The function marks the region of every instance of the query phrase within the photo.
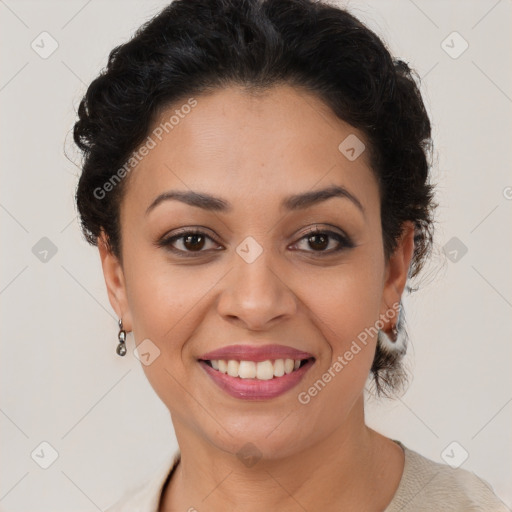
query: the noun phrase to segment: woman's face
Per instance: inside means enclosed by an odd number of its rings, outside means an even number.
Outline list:
[[[121,207],[122,265],[99,244],[110,300],[125,328],[133,333],[148,380],[170,411],[177,435],[234,454],[250,441],[264,457],[279,457],[303,450],[332,435],[339,427],[359,428],[362,421],[362,394],[374,355],[376,341],[375,330],[368,332],[398,301],[404,286],[412,249],[412,229],[389,262],[384,260],[378,187],[362,145],[363,134],[337,118],[316,96],[283,85],[260,95],[251,95],[233,87],[171,107],[159,120],[164,123],[174,116],[164,129],[154,124],[147,154],[131,172]],[[244,360],[244,371],[257,371],[261,379],[252,380],[226,375],[204,363],[206,353],[233,345],[255,348],[255,352],[224,354],[224,360]],[[308,359],[307,365],[281,377],[282,363],[260,363],[265,359],[296,359]],[[162,196],[174,192],[197,195],[198,204]],[[337,187],[342,193],[308,199],[312,193]],[[261,351],[269,345],[282,345],[280,350]],[[236,371],[236,363],[227,363],[230,372]],[[307,234],[316,227],[320,235]]]

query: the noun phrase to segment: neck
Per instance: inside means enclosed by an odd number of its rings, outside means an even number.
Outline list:
[[[362,395],[347,421],[320,442],[283,458],[261,459],[248,468],[233,454],[219,449],[185,428],[179,421],[173,420],[176,434],[180,448],[181,460],[168,486],[164,489],[161,511],[205,509],[214,512],[230,509],[246,512],[266,510],[294,511],[302,509],[309,510],[359,510],[384,509],[390,502],[398,486],[403,469],[403,453],[399,446],[366,426]]]

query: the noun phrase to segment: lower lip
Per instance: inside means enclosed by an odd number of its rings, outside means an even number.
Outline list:
[[[198,361],[206,372],[218,386],[231,396],[236,398],[250,400],[263,400],[273,398],[283,394],[297,385],[302,379],[311,366],[314,364],[314,359],[310,359],[304,365],[288,374],[268,380],[248,379],[243,379],[239,377],[233,377],[212,368],[205,361]]]

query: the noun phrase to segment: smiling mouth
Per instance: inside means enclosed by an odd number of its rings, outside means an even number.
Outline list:
[[[264,380],[269,380],[278,379],[284,376],[292,373],[298,370],[310,361],[314,361],[314,357],[305,359],[292,359],[286,358],[271,360],[260,361],[236,360],[232,359],[228,360],[218,359],[220,360],[200,360],[212,369],[235,378],[243,379]]]

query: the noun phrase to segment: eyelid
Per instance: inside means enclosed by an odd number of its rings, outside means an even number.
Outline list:
[[[346,238],[350,238],[340,229],[335,226],[332,226],[328,224],[321,224],[317,223],[312,226],[308,227],[302,236],[306,236],[310,234],[323,233],[332,233],[337,234]]]
[[[180,239],[190,234],[202,235],[205,237],[210,239],[217,244],[221,246],[220,241],[216,240],[216,236],[211,234],[211,230],[202,226],[196,226],[194,227],[188,227],[180,228],[170,233],[168,233],[159,238],[154,244],[158,247],[162,247],[171,251],[172,252],[184,255],[188,254],[193,255],[194,251],[183,251],[172,247],[172,242]],[[208,251],[197,251],[197,254],[203,253]]]
[[[194,226],[190,227],[186,227],[178,228],[172,231],[172,237],[191,233],[194,234],[204,234],[209,236],[213,239],[215,239],[216,235],[212,235],[213,231],[206,227],[202,226]],[[161,238],[168,238],[169,233]]]
[[[332,225],[328,224],[316,224],[308,228],[302,235],[299,240],[309,235],[322,234],[335,235],[343,239],[344,242],[349,246],[355,246],[355,244],[350,236],[342,229]]]
[[[202,226],[197,226],[193,227],[186,227],[180,228],[170,234],[166,234],[155,242],[156,247],[162,247],[179,256],[189,257],[193,257],[202,253],[210,254],[212,250],[185,251],[172,247],[173,242],[182,238],[186,235],[202,235],[219,245],[223,245],[215,237],[210,234],[211,230]],[[325,228],[318,224],[315,224],[302,233],[296,241],[291,245],[296,245],[309,236],[317,234],[324,234],[338,242],[340,247],[326,251],[301,251],[317,256],[337,254],[344,250],[354,248],[356,245],[348,235],[337,227],[332,226],[333,229]],[[212,249],[219,250],[223,248]]]
[[[309,253],[315,256],[322,256],[326,257],[333,254],[338,254],[345,250],[355,248],[356,246],[351,237],[350,237],[343,231],[338,228],[331,229],[322,227],[317,224],[315,226],[311,227],[304,233],[298,239],[293,245],[300,243],[303,240],[313,235],[320,234],[324,234],[338,242],[339,246],[340,247],[326,251],[302,251],[308,253]]]

